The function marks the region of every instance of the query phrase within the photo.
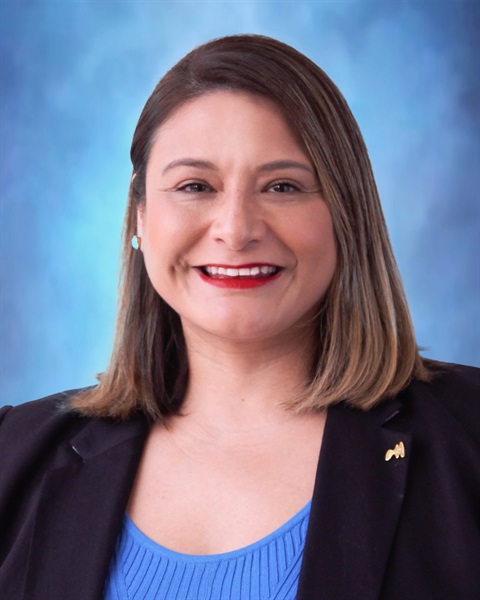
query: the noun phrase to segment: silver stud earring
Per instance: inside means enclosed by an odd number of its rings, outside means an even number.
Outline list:
[[[131,240],[131,244],[134,249],[137,250],[141,249],[141,237],[137,236],[139,235],[134,235]]]

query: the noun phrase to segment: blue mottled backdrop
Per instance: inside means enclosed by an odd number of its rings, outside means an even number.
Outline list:
[[[14,404],[62,389],[90,384],[107,363],[113,334],[121,225],[130,174],[129,145],[140,110],[158,78],[193,46],[217,36],[241,32],[263,33],[290,43],[318,63],[342,89],[362,129],[370,151],[392,239],[408,295],[419,341],[430,357],[480,365],[480,292],[479,269],[480,173],[479,45],[480,3],[457,0],[305,1],[83,1],[1,0],[1,15],[1,291],[0,404]]]

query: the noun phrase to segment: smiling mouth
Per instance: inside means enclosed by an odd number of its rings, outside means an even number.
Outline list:
[[[259,265],[234,267],[208,265],[200,267],[201,272],[208,277],[215,279],[231,279],[229,278],[240,279],[244,278],[247,279],[264,279],[275,276],[281,271],[280,267],[269,265]]]
[[[258,264],[241,265],[237,266],[221,265],[205,265],[197,267],[198,272],[202,280],[207,283],[216,287],[234,291],[237,290],[248,290],[262,287],[276,280],[280,275],[284,269],[276,265]]]

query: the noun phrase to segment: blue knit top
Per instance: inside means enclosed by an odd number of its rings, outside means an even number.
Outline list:
[[[295,600],[311,503],[310,501],[303,509],[278,529],[264,538],[239,550],[213,555],[189,555],[169,550],[146,537],[126,515],[111,563],[105,589],[104,600]]]

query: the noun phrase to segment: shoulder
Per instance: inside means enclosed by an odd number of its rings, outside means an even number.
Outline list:
[[[80,388],[54,394],[50,396],[16,406],[6,406],[0,409],[0,455],[2,459],[2,466],[9,461],[18,464],[27,461],[48,462],[48,458],[54,455],[56,450],[75,440],[88,438],[88,442],[101,450],[111,444],[119,443],[131,437],[144,436],[148,426],[147,420],[140,414],[125,421],[82,415],[71,407],[71,398],[89,388]]]
[[[448,410],[452,410],[459,415],[463,413],[467,415],[472,411],[480,411],[480,369],[475,367],[457,364],[430,362],[432,377],[429,382],[413,381],[409,387],[415,395],[429,397],[434,399]]]
[[[122,422],[80,415],[70,408],[70,399],[84,389],[79,389],[59,393],[42,399],[11,407],[5,407],[0,410],[0,515],[2,511],[2,499],[19,495],[24,498],[36,489],[44,474],[51,470],[89,459],[125,443],[135,454],[141,446],[146,430],[146,421],[140,418]]]
[[[41,435],[43,432],[52,431],[67,424],[84,420],[84,418],[79,416],[68,408],[69,400],[76,394],[81,392],[84,388],[61,392],[51,395],[44,398],[32,401],[16,406],[5,406],[0,409],[0,441],[11,433],[14,433],[18,436],[23,433],[30,437]]]
[[[403,467],[406,477],[402,504],[385,580],[385,597],[401,597],[395,590],[404,589],[403,597],[442,598],[475,598],[474,592],[479,583],[478,558],[480,550],[480,538],[478,534],[480,497],[480,369],[450,364],[432,365],[434,376],[430,382],[413,381],[399,396],[403,408],[390,423],[391,429],[402,434],[397,439],[405,439],[406,453],[404,462],[386,463],[400,474]]]
[[[437,363],[431,362],[430,366],[433,376],[430,382],[418,381],[414,380],[402,393],[400,397],[413,412],[426,414],[429,418],[428,420],[434,425],[440,417],[453,423],[477,443],[480,444],[480,369],[475,367],[448,363]]]
[[[68,408],[69,399],[82,390],[78,389],[63,392],[16,406],[6,406],[0,409],[0,455],[2,459],[2,473],[0,477],[1,482],[8,473],[41,465],[47,465],[52,461],[57,449],[90,424],[93,419],[80,416]]]
[[[434,376],[429,384],[431,392],[435,394],[440,398],[446,398],[453,396],[458,396],[465,393],[469,396],[473,396],[477,398],[480,391],[480,368],[465,365],[450,363],[442,363],[431,360],[429,364]]]

